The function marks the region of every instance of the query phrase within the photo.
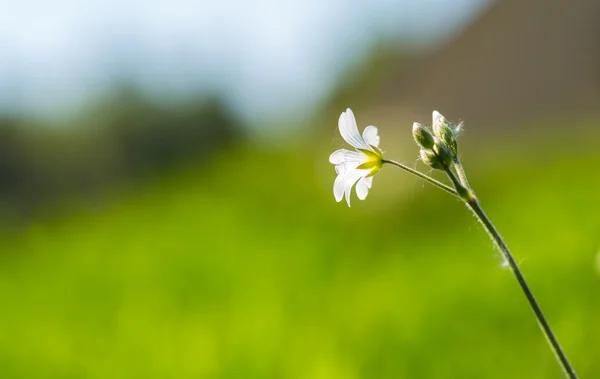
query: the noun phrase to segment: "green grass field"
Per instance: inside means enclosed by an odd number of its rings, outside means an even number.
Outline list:
[[[330,187],[335,176],[325,157],[306,159],[302,152],[265,151],[241,147],[213,159],[208,166],[189,168],[156,182],[124,189],[102,203],[73,205],[70,212],[35,222],[19,233],[3,234],[0,245],[0,378],[187,378],[234,379],[271,378],[309,379],[408,378],[561,378],[561,374],[517,285],[478,223],[457,200],[389,166],[378,175],[368,199],[362,203],[354,198],[352,208],[334,202]],[[465,162],[483,205],[511,247],[567,353],[582,378],[600,377],[600,277],[596,258],[600,247],[600,180],[595,176],[600,159],[592,150],[586,155],[562,155],[530,164],[495,166],[486,172],[479,163]],[[401,185],[403,196],[393,196],[394,186]]]

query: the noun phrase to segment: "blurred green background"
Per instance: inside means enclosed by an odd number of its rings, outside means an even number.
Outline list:
[[[183,0],[170,4],[109,1],[85,6],[66,1],[40,7],[34,16],[29,5],[15,5],[1,17],[0,50],[6,58],[0,69],[0,332],[0,377],[5,378],[348,378],[561,378],[561,373],[519,288],[480,226],[460,201],[390,166],[377,173],[369,197],[348,207],[333,200],[334,171],[327,156],[345,145],[337,130],[338,114],[351,106],[361,130],[368,124],[378,125],[385,155],[426,172],[410,135],[413,120],[428,124],[434,108],[453,120],[465,119],[466,130],[460,141],[462,159],[479,198],[516,256],[558,338],[582,378],[599,377],[600,305],[600,191],[598,142],[600,119],[599,35],[600,9],[594,1],[501,0],[494,2],[464,0],[448,5],[445,1],[322,5],[315,1],[299,4],[223,2],[218,4]]]

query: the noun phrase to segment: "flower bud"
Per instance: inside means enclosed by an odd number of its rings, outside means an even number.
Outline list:
[[[434,145],[434,138],[430,131],[425,128],[424,126],[417,122],[413,123],[413,136],[417,144],[421,147],[425,149],[432,149]]]
[[[437,111],[433,111],[433,123],[432,128],[434,133],[436,137],[443,141],[450,150],[454,157],[458,154],[458,146],[456,138],[462,126],[462,122],[458,127],[454,128],[452,124],[441,114]]]
[[[433,123],[432,128],[435,136],[447,143],[445,144],[451,145],[451,142],[454,138],[454,132],[452,128],[452,124],[441,114],[437,111],[433,111]]]
[[[438,138],[442,138],[448,131],[452,134],[452,129],[450,124],[442,114],[437,111],[433,111],[432,118],[433,119],[432,128],[434,133]]]
[[[441,140],[436,138],[435,144],[433,150],[439,159],[441,164],[448,166],[452,164],[453,158],[454,156],[450,148],[446,144],[445,142]]]
[[[431,150],[421,149],[420,152],[420,157],[423,162],[429,166],[435,169],[443,169],[443,166],[440,161],[437,155]]]

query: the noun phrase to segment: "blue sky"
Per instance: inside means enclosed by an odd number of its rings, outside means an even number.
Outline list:
[[[330,1],[308,0],[294,3],[274,0],[250,1],[235,0],[205,1],[177,0],[99,0],[95,1],[65,0],[0,0],[0,111],[25,112],[43,117],[64,115],[82,106],[111,87],[119,78],[127,78],[149,93],[169,99],[174,99],[212,90],[224,95],[241,114],[251,120],[308,108],[320,100],[338,78],[338,73],[360,57],[377,36],[397,36],[431,45],[459,28],[487,4],[488,0],[468,0]]]

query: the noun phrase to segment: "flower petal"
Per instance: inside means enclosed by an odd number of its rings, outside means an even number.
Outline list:
[[[361,175],[360,171],[353,168],[347,168],[347,166],[339,165],[335,167],[337,172],[339,173],[334,182],[334,195],[335,199],[339,202],[343,197],[348,187],[351,188]]]
[[[339,130],[341,135],[346,142],[352,146],[356,148],[369,149],[369,147],[364,141],[360,134],[359,134],[355,118],[353,112],[348,108],[346,112],[343,112],[340,116],[338,124]]]
[[[356,170],[357,168],[360,164],[360,162],[350,161],[345,161],[335,166],[336,173],[339,175],[344,175],[349,172],[353,170]]]
[[[335,151],[331,154],[329,158],[329,162],[336,165],[341,163],[345,161],[345,152],[349,150],[344,149],[340,149]]]
[[[369,176],[371,177],[364,177],[364,179],[363,179],[365,183],[370,190],[371,186],[372,188],[373,176]]]
[[[364,200],[366,198],[369,191],[369,186],[366,181],[367,179],[371,179],[373,177],[367,178],[361,177],[363,178],[359,179],[356,185],[356,192],[357,196],[360,200]]]
[[[333,189],[334,195],[336,202],[340,202],[342,200],[344,193],[345,189],[344,184],[344,180],[345,174],[340,174],[335,178]],[[337,165],[336,168],[337,170]]]
[[[334,196],[336,201],[340,202],[345,194],[347,201],[350,207],[350,194],[351,190],[354,185],[364,174],[363,170],[350,169],[341,174],[337,176],[334,182]]]
[[[350,201],[351,194],[352,190],[352,188],[356,182],[364,176],[364,170],[356,170],[352,172],[352,174],[346,179],[346,183],[345,196],[349,207],[351,206]]]
[[[363,138],[366,144],[372,146],[377,147],[379,146],[380,138],[378,135],[378,130],[376,126],[370,125],[365,128],[363,132]]]
[[[339,149],[330,155],[329,159],[330,163],[335,164],[335,165],[340,164],[344,162],[357,162],[361,163],[367,160],[368,158],[366,155],[360,152],[347,150],[348,149]]]
[[[351,198],[352,186],[347,186],[345,189],[345,198],[349,207],[351,207]]]

